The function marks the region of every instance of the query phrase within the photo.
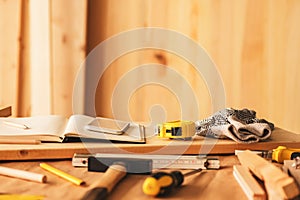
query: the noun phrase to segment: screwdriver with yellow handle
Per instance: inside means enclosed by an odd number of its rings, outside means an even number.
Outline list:
[[[285,146],[278,146],[277,148],[270,150],[256,150],[250,151],[264,158],[269,160],[270,159],[273,161],[280,163],[283,163],[285,159],[286,160],[292,160],[296,158],[296,157],[300,157],[300,149],[294,148],[289,148]],[[240,153],[246,151],[244,150],[235,150],[235,155],[237,155]]]
[[[279,163],[283,163],[284,160],[292,160],[296,158],[296,157],[300,157],[300,149],[292,148],[288,148],[285,146],[279,146],[275,149],[273,149],[272,154],[272,160],[277,161]]]
[[[183,174],[179,171],[173,171],[169,173],[165,172],[159,172],[153,173],[150,177],[146,178],[144,182],[142,187],[143,191],[146,195],[153,196],[162,196],[170,194],[173,190],[175,188],[179,187],[183,182],[185,177],[202,171],[202,169],[200,168],[187,173]]]

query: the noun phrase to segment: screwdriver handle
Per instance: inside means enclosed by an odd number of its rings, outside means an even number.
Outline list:
[[[300,155],[300,149],[292,148],[288,148],[285,146],[279,146],[275,149],[273,149],[272,156],[272,160],[277,161],[279,163],[283,163],[284,160],[292,160],[296,157]]]
[[[153,174],[144,181],[143,186],[143,192],[148,195],[151,196],[161,196],[169,194],[173,189],[174,188],[180,186],[183,182],[184,178],[183,174],[179,171],[174,171],[170,173],[162,172],[158,172]]]
[[[170,173],[162,172],[158,172],[153,174],[144,181],[143,186],[143,192],[148,195],[151,196],[161,196],[169,194],[175,187],[179,187],[183,182],[185,176],[189,176],[196,173],[200,172],[203,170],[200,168],[189,172],[185,174],[183,174],[179,171],[173,171]]]

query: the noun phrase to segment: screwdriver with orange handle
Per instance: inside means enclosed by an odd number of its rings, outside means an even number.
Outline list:
[[[150,177],[146,178],[144,182],[142,187],[143,191],[146,195],[153,196],[162,196],[170,194],[174,189],[175,188],[179,187],[183,182],[185,177],[202,171],[202,169],[200,168],[187,173],[183,174],[179,171],[173,171],[169,173],[160,171],[160,172],[153,173]]]

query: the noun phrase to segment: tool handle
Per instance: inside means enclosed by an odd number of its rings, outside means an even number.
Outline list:
[[[273,150],[272,156],[272,160],[277,161],[279,163],[283,163],[284,160],[292,160],[295,155],[299,155],[300,153],[300,149],[290,148],[284,147],[286,146],[278,146],[277,148]]]
[[[184,179],[184,178],[183,174],[179,171],[174,171],[170,173],[162,172],[158,172],[153,174],[144,181],[143,186],[143,192],[148,195],[151,196],[163,196],[168,194],[171,193],[174,188],[179,186],[183,183]]]
[[[99,187],[107,188],[108,192],[112,192],[111,191],[116,184],[126,175],[126,168],[124,165],[118,164],[112,164],[103,175],[101,178],[101,179],[97,184],[98,188]]]
[[[115,165],[111,165],[103,175],[98,183],[97,183],[95,188],[90,190],[86,193],[82,199],[84,200],[88,200],[105,199],[109,193],[110,193],[113,188],[126,174],[126,170],[125,166],[118,164],[113,164]]]

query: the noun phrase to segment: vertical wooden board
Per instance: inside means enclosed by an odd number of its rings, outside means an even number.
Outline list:
[[[283,48],[282,53],[284,56],[284,64],[281,69],[286,71],[284,78],[285,82],[283,97],[286,97],[284,102],[286,106],[284,112],[281,116],[280,120],[288,130],[300,133],[300,125],[298,120],[298,116],[300,111],[300,103],[299,105],[300,95],[299,91],[300,85],[299,77],[300,71],[299,65],[300,61],[300,55],[299,51],[300,45],[300,28],[298,24],[300,16],[300,3],[296,1],[290,1],[287,6],[286,21],[285,26],[289,27],[285,29],[286,33],[286,38],[285,42],[286,48]]]
[[[199,36],[199,40],[204,44],[216,65],[221,75],[226,93],[226,107],[239,107],[241,103],[241,86],[242,76],[240,75],[242,70],[241,59],[244,35],[244,28],[245,8],[246,6],[245,1],[231,1],[229,4],[228,1],[214,1],[207,5],[202,3],[199,9],[202,13],[199,17],[199,26],[203,24],[198,34]]]
[[[223,82],[222,66],[218,58],[220,49],[219,46],[219,39],[218,41],[220,31],[218,26],[219,24],[219,1],[191,1],[190,9],[187,16],[185,20],[182,20],[182,23],[188,23],[190,26],[186,26],[184,31],[188,31],[191,38],[195,40],[206,52],[207,54],[214,63],[217,71],[218,70]],[[219,101],[216,99],[214,99],[212,94],[217,92],[215,90],[211,91],[208,91],[208,88],[197,85],[202,81],[206,84],[206,79],[215,79],[217,74],[213,74],[209,73],[208,77],[197,78],[196,77],[193,85],[195,89],[202,93],[210,92],[210,101],[204,103],[204,112],[201,114],[199,119],[202,119],[208,117],[216,111],[213,107],[214,105],[214,101]],[[223,89],[226,89],[225,84]]]
[[[99,44],[107,38],[107,23],[109,23],[108,18],[108,11],[109,13],[108,7],[109,1],[105,0],[101,1],[95,0],[89,0],[87,8],[87,39],[86,43],[87,47],[86,46],[87,53],[86,51],[87,60],[91,59],[90,58],[90,53],[95,50]],[[96,101],[94,100],[97,98],[92,95],[88,95],[90,87],[95,87],[90,85],[95,83],[90,83],[89,75],[97,72],[89,67],[87,67],[85,71],[85,92],[84,96],[85,100],[84,107],[84,113],[90,115],[94,115],[94,108],[88,102]],[[101,101],[97,102],[96,106],[102,107],[96,112],[100,115],[108,117],[112,115],[102,115],[107,109],[104,104],[104,98],[101,98]],[[97,95],[102,95],[102,90],[97,90]],[[109,81],[104,84],[109,86]]]
[[[87,4],[87,33],[87,37],[86,46],[87,54],[91,52],[94,48],[104,40],[105,40],[107,36],[106,37],[108,18],[108,14],[109,10],[108,9],[108,5],[109,1],[105,0],[100,0],[102,1],[96,0],[89,0]]]
[[[286,4],[281,1],[275,4],[269,3],[266,12],[268,12],[265,28],[266,37],[265,40],[265,65],[267,68],[267,72],[265,82],[267,84],[266,89],[268,103],[265,104],[265,108],[264,112],[268,118],[274,122],[276,126],[286,128],[281,120],[282,112],[287,108],[284,108],[284,98],[282,98],[284,91],[284,87],[285,83],[284,76],[286,67],[284,65],[284,57],[285,51],[281,48],[285,46],[285,36],[284,32],[283,27],[285,27],[286,21],[285,17],[286,13]]]
[[[111,19],[112,23],[105,23],[109,26],[114,26],[106,29],[112,30],[117,26],[118,20],[123,19],[121,26],[125,26],[125,23],[129,29],[132,23],[133,25],[135,20],[129,21],[131,17],[136,15],[143,10],[145,18],[136,22],[136,24],[132,28],[138,27],[144,24],[150,27],[159,27],[171,29],[176,31],[180,34],[184,34],[192,39],[189,32],[190,32],[186,21],[189,20],[190,14],[193,9],[189,4],[185,5],[182,1],[143,1],[145,5],[140,5],[138,9],[134,9],[137,13],[130,15],[135,12],[124,12],[121,5],[116,6],[112,0],[108,7],[110,15],[118,11],[119,15],[115,18],[107,17],[105,19]],[[135,58],[131,56],[126,59],[122,59],[122,63],[119,62],[113,63],[111,67],[118,69],[107,74],[110,80],[100,82],[104,88],[113,87],[116,81],[112,81],[118,79],[116,74],[125,63],[131,63],[132,66],[150,63],[159,63],[178,71],[179,73],[183,75],[183,81],[188,81],[194,90],[200,103],[201,116],[199,118],[206,116],[211,113],[211,104],[207,88],[203,79],[199,74],[195,73],[193,66],[181,57],[171,53],[157,50],[153,50],[143,54],[138,53]],[[139,101],[138,107],[130,109],[135,115],[144,116],[148,116],[149,112],[145,107],[148,108],[151,101],[151,96],[157,92],[154,88],[148,87],[147,90],[140,90],[139,95],[135,96]],[[105,104],[101,104],[103,96],[110,96],[102,94],[102,97],[96,97],[96,101],[99,105],[96,110],[98,114],[103,115],[108,114],[109,103],[109,99],[107,99]],[[130,4],[135,1],[129,1],[127,7],[133,9],[138,6]],[[164,99],[164,94],[160,94],[160,98]],[[172,116],[173,113],[169,111],[168,115]],[[182,13],[182,15],[178,15],[178,11]],[[178,109],[177,106],[174,110]],[[126,58],[128,55],[124,55]],[[104,86],[105,84],[110,86]]]
[[[31,114],[33,115],[50,114],[51,110],[51,98],[50,67],[50,38],[49,7],[49,1],[45,0],[29,0],[29,8],[30,16],[29,20],[30,34],[30,56],[31,78],[31,101],[32,107]]]
[[[17,0],[12,0],[8,1],[4,0],[0,0],[0,55],[0,104],[7,104],[12,105],[12,115],[16,115],[17,97],[18,72],[19,68],[19,43],[20,33],[21,5],[21,1]]]
[[[122,108],[128,106],[128,111],[134,121],[149,121],[152,106],[160,107],[165,111],[166,119],[171,120],[180,119],[182,116],[182,112],[186,112],[190,109],[191,114],[199,106],[200,112],[208,104],[202,103],[211,100],[207,90],[203,91],[193,88],[194,84],[193,80],[190,80],[190,74],[187,72],[192,72],[193,75],[198,73],[189,64],[187,69],[182,69],[182,66],[187,63],[180,57],[166,51],[147,49],[149,50],[143,50],[135,51],[119,58],[113,63],[108,68],[99,82],[95,101],[97,102],[96,109],[99,115],[112,117],[114,113],[112,109],[112,100],[116,100],[114,95],[115,89],[123,84],[124,92],[130,95],[123,98],[118,97],[117,101],[120,102],[118,106],[114,105],[114,109],[118,110],[122,104]],[[189,108],[186,107],[187,106],[182,100],[180,94],[186,94],[186,92],[193,92],[198,99],[200,105],[189,104]],[[161,81],[167,78],[172,80],[172,76],[174,80],[163,85],[159,84],[154,80]],[[190,87],[190,91],[182,91],[180,84],[186,84]],[[205,87],[205,83],[199,81],[195,86]],[[128,87],[133,83],[138,87],[133,90]],[[113,74],[117,78],[112,80],[108,74]],[[147,70],[150,66],[152,74],[148,74]],[[143,58],[136,61],[133,58]],[[105,83],[110,82],[109,88]],[[115,66],[122,66],[116,70]],[[176,83],[180,87],[174,87]],[[153,69],[157,72],[153,74]],[[196,78],[201,80],[201,76]],[[152,79],[152,83],[148,81]],[[133,62],[128,62],[129,59]],[[122,118],[123,116],[116,116]],[[185,109],[184,111],[180,109]]]
[[[267,36],[266,41],[267,56],[266,54],[266,64],[268,68],[267,73],[267,90],[269,103],[265,104],[268,109],[265,114],[268,117],[273,120],[276,125],[295,132],[300,132],[300,127],[297,118],[299,111],[298,101],[300,97],[297,91],[300,83],[297,77],[299,70],[297,66],[299,62],[299,55],[298,50],[300,46],[299,26],[297,24],[297,20],[299,16],[299,2],[291,1],[280,1],[275,4],[269,3],[268,8],[269,13],[268,22],[266,25]]]
[[[193,108],[196,110],[198,107],[198,115],[197,119],[201,119],[210,115],[213,111],[213,101],[212,96],[215,91],[209,91],[208,85],[208,79],[213,79],[213,76],[205,77],[203,73],[205,66],[204,62],[201,63],[204,65],[195,66],[187,62],[186,58],[183,57],[183,55],[177,55],[178,57],[173,56],[169,56],[169,60],[168,63],[170,67],[177,71],[182,75],[183,81],[187,81],[193,89],[197,100],[199,105],[190,105],[191,107],[182,109],[187,109],[189,113],[193,113]],[[182,34],[189,38],[192,41],[197,44],[199,49],[203,48],[207,53],[207,57],[211,55],[206,51],[206,49],[199,37],[198,33],[205,29],[203,26],[198,26],[199,18],[202,14],[200,10],[202,4],[197,1],[190,1],[187,3],[184,1],[168,1],[168,3],[166,6],[166,13],[167,21],[164,27],[175,31],[179,34]],[[184,49],[186,54],[192,55],[193,59],[197,59],[199,55],[199,52],[195,52],[188,47]],[[172,46],[174,42],[170,40],[168,45]],[[160,17],[164,17],[164,15]]]
[[[146,1],[134,0],[121,1],[117,0],[109,0],[108,3],[108,14],[107,18],[109,23],[107,23],[106,32],[108,37],[121,32],[124,31],[135,28],[144,26],[146,12]]]
[[[245,22],[244,42],[243,40],[244,45],[242,51],[241,73],[240,75],[242,78],[241,85],[242,89],[240,94],[242,98],[242,106],[250,108],[255,110],[260,111],[264,110],[264,105],[266,100],[267,100],[266,96],[264,74],[266,74],[265,66],[264,62],[265,46],[264,47],[265,33],[264,28],[265,24],[264,21],[266,17],[266,8],[265,1],[248,1],[247,5]]]
[[[99,15],[95,18],[89,18],[89,20],[95,20],[92,24],[103,24],[106,26],[102,28],[102,34],[96,37],[100,39],[93,41],[101,42],[105,39],[109,39],[110,37],[125,31],[139,27],[143,27],[144,23],[145,15],[144,8],[145,10],[144,1],[133,0],[125,1],[120,1],[113,0],[109,1],[103,1],[102,0],[103,4],[96,4],[92,1],[88,3],[93,3],[98,6],[104,5],[109,11],[103,13],[102,17],[100,19]],[[100,95],[100,102],[110,102],[110,95],[108,98],[107,94],[110,94],[115,83],[118,79],[119,74],[124,72],[123,69],[127,62],[132,66],[136,66],[139,58],[130,56],[123,55],[123,63],[115,62],[108,66],[115,70],[106,72],[104,79],[107,81],[102,81],[98,87],[106,89],[102,90],[97,89],[96,97],[92,96],[92,100],[95,101],[95,98]],[[99,103],[98,98],[96,105],[96,115],[108,116],[104,114],[112,113],[110,106],[105,106],[108,104]],[[93,44],[89,43],[89,46],[95,46],[98,44]],[[106,22],[101,22],[101,20],[105,20],[106,18]],[[89,26],[89,30],[93,27]],[[87,81],[90,77],[86,77]],[[117,44],[121,46],[124,44]],[[91,73],[97,73],[96,71]],[[96,29],[96,33],[98,32]],[[90,47],[87,48],[90,49]],[[86,86],[89,87],[89,85]]]
[[[222,65],[224,70],[222,74],[224,79],[226,78],[226,84],[225,82],[226,90],[226,94],[229,97],[227,103],[227,107],[234,107],[239,108],[242,106],[241,95],[243,89],[240,83],[243,81],[243,77],[240,75],[243,67],[241,63],[242,63],[243,46],[244,46],[243,42],[245,37],[245,19],[247,16],[246,12],[247,6],[247,1],[242,1],[236,0],[238,1],[234,1],[234,4],[232,12],[232,32],[226,36],[232,38],[232,43],[227,43],[228,47],[223,50],[222,55],[231,57],[231,62],[226,65]],[[227,51],[231,52],[230,55],[226,55]]]
[[[218,19],[218,11],[214,6],[218,4],[216,2],[200,1],[190,1],[190,5],[186,5],[184,1],[179,1],[176,9],[171,1],[169,9],[172,14],[169,18],[168,24],[172,25],[178,31],[185,34],[195,41],[200,46],[205,50],[207,54],[210,58],[215,64],[216,69],[219,70],[218,63],[215,59],[217,58],[217,49],[218,43],[214,43],[218,35],[219,31],[215,29],[217,22],[215,19]],[[208,84],[207,80],[212,80],[216,78],[216,74],[203,75],[199,78],[186,66],[184,66],[188,75],[189,73],[188,79],[193,81],[193,85],[194,89],[198,91],[198,99],[201,107],[199,119],[207,117],[217,110],[214,110],[214,102],[219,101],[224,101],[221,99],[216,99],[212,96],[218,91],[213,90],[209,91],[208,87],[213,85],[206,85]],[[205,66],[200,66],[200,72],[206,67],[204,61],[201,63]],[[210,92],[209,95],[210,99],[204,98],[208,92]],[[182,7],[184,10],[183,15],[178,15],[178,13],[181,13]],[[198,56],[196,52],[192,52],[196,58]],[[174,20],[172,16],[179,18]],[[199,66],[192,66],[195,67],[199,67]]]
[[[55,114],[60,114],[65,116],[69,116],[73,113],[72,106],[72,98],[74,83],[78,75],[81,76],[84,74],[77,74],[85,58],[86,52],[86,42],[87,8],[87,0],[79,0],[75,1],[71,0],[66,0],[62,1],[58,0],[51,0],[51,20],[50,24],[51,30],[51,64],[52,72],[51,70],[52,98],[52,108],[51,112]],[[84,98],[82,94],[82,103]]]
[[[17,116],[22,117],[30,116],[31,114],[31,77],[30,54],[30,41],[29,36],[30,38],[29,27],[29,0],[23,0],[22,3],[21,25],[20,48],[19,70],[18,77],[18,88],[17,111]]]

